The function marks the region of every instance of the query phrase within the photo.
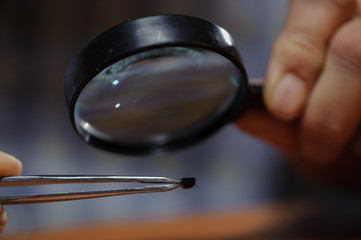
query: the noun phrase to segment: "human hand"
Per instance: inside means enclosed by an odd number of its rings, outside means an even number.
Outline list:
[[[10,176],[19,175],[21,174],[22,166],[21,162],[15,158],[7,154],[0,151],[0,177]],[[2,206],[0,204],[0,233],[2,232],[7,222],[7,216]]]
[[[240,128],[275,145],[287,154],[299,168],[308,174],[319,179],[355,186],[361,189],[361,17],[361,1],[351,0],[292,0],[288,18],[283,31],[275,43],[270,59],[264,87],[264,101],[270,114],[258,109],[252,109],[243,117],[236,122]]]

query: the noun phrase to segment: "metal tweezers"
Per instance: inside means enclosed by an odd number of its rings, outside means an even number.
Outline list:
[[[75,200],[82,199],[105,197],[130,194],[162,192],[169,191],[181,187],[185,189],[192,188],[195,184],[195,178],[183,178],[179,180],[176,180],[164,177],[134,176],[78,176],[65,175],[60,176],[52,175],[41,175],[39,176],[23,176],[5,177],[0,179],[0,187],[24,186],[49,184],[98,183],[124,182],[128,183],[132,182],[148,184],[153,184],[140,187],[126,188],[106,190],[85,191],[69,192],[63,192],[40,194],[32,194],[12,195],[4,196],[0,195],[0,204],[5,205],[25,204]]]

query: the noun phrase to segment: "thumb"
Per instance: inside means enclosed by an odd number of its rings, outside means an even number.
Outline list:
[[[21,162],[12,156],[0,151],[0,177],[7,176],[20,175],[22,170],[22,166]]]
[[[292,0],[288,18],[285,28],[276,42],[273,49],[267,72],[264,93],[265,102],[267,107],[274,116],[284,120],[292,120],[296,118],[301,114],[309,92],[313,83],[322,69],[325,54],[328,42],[337,28],[348,19],[353,16],[355,7],[355,1],[345,0],[305,0],[301,1],[297,0]]]

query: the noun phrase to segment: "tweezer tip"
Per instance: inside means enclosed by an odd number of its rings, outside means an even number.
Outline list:
[[[179,183],[182,188],[185,189],[189,189],[193,187],[194,187],[195,183],[196,183],[196,179],[194,178],[181,178]]]

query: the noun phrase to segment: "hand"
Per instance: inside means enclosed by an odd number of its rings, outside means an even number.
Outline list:
[[[8,176],[19,175],[21,174],[22,166],[21,162],[15,158],[7,154],[0,151],[0,175],[1,177]],[[2,232],[7,222],[7,216],[2,206],[0,204],[0,233]]]
[[[319,179],[355,186],[361,189],[361,17],[361,1],[351,0],[292,0],[288,18],[283,31],[275,43],[271,56],[265,81],[264,100],[269,113],[258,109],[251,109],[246,115],[237,121],[237,125],[242,129],[263,139],[284,151],[303,172]]]

